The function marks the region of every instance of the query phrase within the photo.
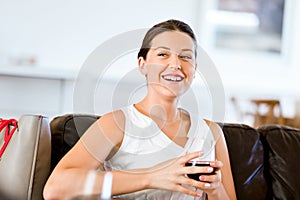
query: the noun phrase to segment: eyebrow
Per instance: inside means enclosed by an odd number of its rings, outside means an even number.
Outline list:
[[[172,50],[170,48],[162,46],[160,46],[153,49],[156,50],[161,49]]]
[[[169,48],[164,46],[160,46],[153,49],[156,50],[161,49],[172,50]],[[189,51],[193,52],[193,50],[191,49],[181,49],[181,51]]]

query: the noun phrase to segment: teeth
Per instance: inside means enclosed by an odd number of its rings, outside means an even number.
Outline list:
[[[173,82],[177,81],[181,81],[183,78],[182,77],[174,76],[163,76],[164,79],[170,81],[175,81]]]

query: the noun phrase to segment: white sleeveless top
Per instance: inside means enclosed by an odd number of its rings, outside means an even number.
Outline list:
[[[204,146],[210,150],[203,160],[215,160],[215,152],[213,136],[208,126],[202,118],[201,120],[194,116],[190,116],[191,122],[191,126],[188,133],[188,140],[183,148],[174,142],[163,133],[152,119],[141,113],[132,105],[131,105],[121,109],[126,119],[123,141],[120,147],[113,157],[105,161],[104,165],[106,170],[127,170],[132,169],[145,168],[153,166],[164,161],[184,155],[188,152],[192,152],[202,150]],[[186,195],[181,193],[164,190],[159,190],[149,189],[119,196],[119,198],[130,199],[150,199],[152,200],[157,199],[161,200],[168,199],[194,199],[194,196]]]

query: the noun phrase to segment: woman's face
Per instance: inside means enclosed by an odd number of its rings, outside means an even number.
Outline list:
[[[196,67],[195,51],[195,47],[193,39],[187,34],[182,32],[176,31],[168,31],[160,34],[155,37],[152,41],[150,50],[148,52],[146,60],[141,57],[139,59],[139,67],[142,74],[146,75],[148,83],[148,90],[158,92],[161,94],[171,97],[176,97],[184,93],[188,89],[191,84],[195,74]]]

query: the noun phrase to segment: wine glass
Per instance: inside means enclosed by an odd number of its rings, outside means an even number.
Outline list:
[[[210,131],[206,131],[205,134],[201,135],[194,135],[191,139],[189,146],[188,144],[187,152],[203,151],[202,152],[202,154],[198,157],[194,159],[191,160],[184,165],[187,166],[194,166],[205,167],[210,166],[210,162],[215,160],[215,150],[216,144],[220,137],[220,135],[215,135]],[[206,175],[214,173],[214,169],[212,172],[207,173],[203,173],[187,174],[188,177],[198,181],[200,176],[206,174]],[[201,190],[196,188],[194,189],[200,194]]]
[[[191,139],[191,141],[189,145],[188,144],[187,152],[191,153],[192,152],[201,151],[202,153],[200,156],[190,161],[211,161],[215,160],[215,148],[216,144],[220,137],[220,135],[216,135],[214,134],[210,131],[209,131],[205,133],[207,134],[201,135],[194,135]]]

